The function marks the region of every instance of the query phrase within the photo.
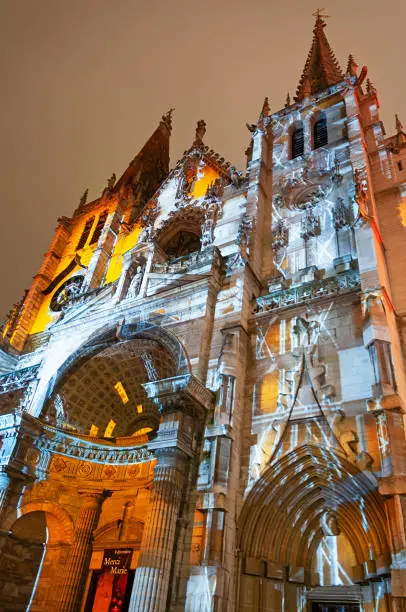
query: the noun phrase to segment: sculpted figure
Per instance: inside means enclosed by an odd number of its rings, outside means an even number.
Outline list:
[[[135,298],[138,296],[141,286],[144,274],[144,270],[142,266],[138,264],[136,272],[130,284],[127,294],[127,298]]]

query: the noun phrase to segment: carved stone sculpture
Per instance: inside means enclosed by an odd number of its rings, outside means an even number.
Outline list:
[[[138,264],[136,272],[130,283],[127,295],[128,298],[133,299],[137,297],[139,293],[141,286],[144,274],[144,268]]]

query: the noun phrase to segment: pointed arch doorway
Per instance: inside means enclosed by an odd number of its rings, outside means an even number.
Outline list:
[[[377,483],[372,474],[360,471],[340,453],[315,444],[304,444],[268,466],[247,496],[239,520],[240,572],[237,597],[240,612],[291,612],[350,612],[364,610],[364,601],[373,602],[378,610],[389,610],[389,573],[390,557],[383,501],[377,491]]]

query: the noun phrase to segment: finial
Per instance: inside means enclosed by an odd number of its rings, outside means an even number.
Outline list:
[[[114,172],[109,179],[107,181],[107,185],[106,189],[109,191],[112,191],[115,185],[116,179],[116,175]]]
[[[377,93],[376,92],[376,90],[370,79],[368,78],[366,81],[366,89],[369,94]]]
[[[262,118],[263,117],[267,117],[269,114],[270,109],[268,97],[265,97],[261,113]]]
[[[167,112],[167,113],[162,116],[162,121],[169,130],[171,130],[172,126],[172,116],[175,109],[176,108],[170,108]]]
[[[396,130],[398,134],[403,132],[403,125],[400,120],[397,113],[396,115],[395,113],[395,118]]]
[[[83,194],[80,199],[79,206],[79,207],[83,207],[87,203],[88,193],[89,192],[88,188],[86,188]]]
[[[286,96],[285,107],[286,108],[290,106],[291,104],[291,100],[289,91]]]
[[[325,14],[323,14],[324,8],[319,8],[312,14],[315,18],[316,16],[316,26],[322,24],[324,28],[323,19],[331,17],[329,15]]]
[[[354,59],[353,55],[349,53],[347,67],[345,72],[351,76],[357,76],[357,70],[358,66]]]
[[[197,125],[195,133],[195,139],[194,144],[202,144],[204,136],[206,132],[206,124],[204,120],[198,120]]]

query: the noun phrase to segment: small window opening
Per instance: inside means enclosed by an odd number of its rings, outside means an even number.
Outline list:
[[[401,171],[403,170],[403,166],[402,161],[398,161],[397,164],[398,170]]]
[[[76,247],[76,251],[84,247],[86,243],[92,227],[94,221],[94,217],[91,218],[87,220],[85,225],[81,236]]]
[[[292,159],[304,154],[304,131],[302,122],[299,122],[294,129],[292,133]]]
[[[108,216],[107,210],[100,215],[95,228],[91,239],[90,244],[94,244],[98,241]]]
[[[326,114],[323,112],[315,123],[313,128],[314,148],[315,149],[322,147],[328,144],[328,140],[327,123]]]

